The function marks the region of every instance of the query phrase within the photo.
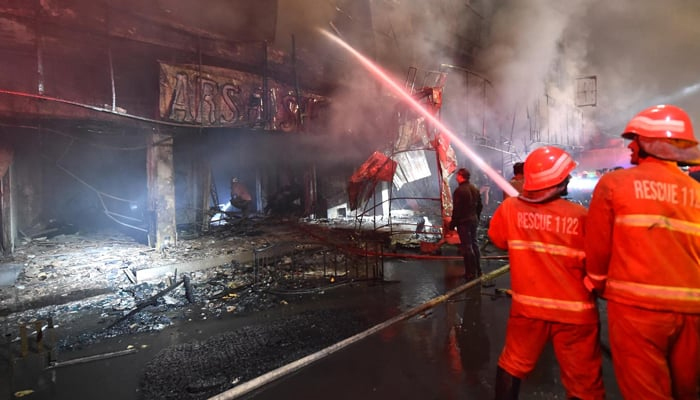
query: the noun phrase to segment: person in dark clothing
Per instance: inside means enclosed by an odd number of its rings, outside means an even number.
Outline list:
[[[244,220],[248,218],[252,204],[252,197],[248,189],[237,177],[233,177],[231,181],[231,197],[230,204],[235,207],[241,210],[242,216]]]
[[[513,164],[513,176],[509,182],[520,194],[523,188],[524,180],[524,162],[517,162]],[[503,200],[510,197],[507,192],[503,191]]]
[[[477,229],[483,205],[479,190],[474,184],[470,183],[470,172],[465,168],[460,168],[456,174],[456,178],[459,185],[455,190],[453,194],[453,212],[449,227],[452,230],[457,229],[461,244],[460,246],[464,261],[465,273],[465,277],[468,281],[482,275],[480,264],[480,251],[477,240]]]

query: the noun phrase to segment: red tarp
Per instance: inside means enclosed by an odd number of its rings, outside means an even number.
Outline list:
[[[457,162],[454,150],[451,146],[450,141],[448,136],[442,133],[439,133],[433,145],[438,154],[439,165],[440,169],[440,176],[441,180],[440,185],[442,212],[442,217],[443,221],[450,221],[453,210],[452,195],[450,189],[449,180],[451,175],[457,168]]]

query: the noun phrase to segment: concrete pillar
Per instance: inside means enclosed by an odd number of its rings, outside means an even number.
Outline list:
[[[199,193],[201,197],[200,202],[198,202],[200,213],[200,218],[199,222],[201,231],[209,231],[209,222],[212,216],[210,213],[210,205],[212,194],[212,177],[211,168],[207,165],[199,169],[200,175],[201,189]],[[218,203],[212,206],[218,207]]]
[[[150,246],[160,250],[177,244],[177,238],[175,204],[175,187],[173,153],[173,136],[161,133],[156,129],[148,137],[147,162],[148,192],[149,230],[148,234]]]

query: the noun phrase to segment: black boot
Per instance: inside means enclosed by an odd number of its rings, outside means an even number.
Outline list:
[[[517,400],[519,395],[520,379],[513,376],[500,367],[498,367],[497,371],[495,389],[495,400]]]

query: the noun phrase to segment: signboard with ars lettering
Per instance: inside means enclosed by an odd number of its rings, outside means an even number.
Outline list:
[[[160,88],[159,111],[161,120],[196,126],[221,127],[246,127],[295,132],[308,130],[311,123],[318,113],[319,105],[324,101],[323,97],[301,92],[298,97],[292,88],[270,79],[266,96],[264,92],[261,76],[240,71],[208,66],[186,65],[175,65],[160,63]]]

